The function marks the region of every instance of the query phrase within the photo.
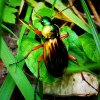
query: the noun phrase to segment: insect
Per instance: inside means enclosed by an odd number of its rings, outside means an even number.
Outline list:
[[[32,48],[28,53],[29,54],[26,54],[24,58],[26,59],[31,53],[31,52],[36,50],[42,47],[43,47],[43,55],[40,56],[38,60],[38,67],[40,67],[40,63],[43,58],[46,67],[48,71],[52,76],[58,78],[56,77],[61,77],[63,75],[65,67],[68,66],[68,62],[69,58],[75,61],[76,59],[76,58],[68,54],[67,48],[66,47],[62,39],[63,38],[69,37],[68,36],[68,34],[63,34],[65,35],[60,36],[59,28],[55,23],[54,25],[52,21],[49,17],[45,16],[46,17],[42,17],[41,16],[40,21],[43,26],[43,28],[41,32],[37,29],[36,28],[32,28],[36,34],[37,35],[40,37],[42,37],[42,41],[45,42]]]

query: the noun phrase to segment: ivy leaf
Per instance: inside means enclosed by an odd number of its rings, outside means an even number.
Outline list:
[[[84,50],[87,55],[92,61],[96,62],[100,62],[100,59],[98,49],[97,50],[95,42],[91,34],[86,33],[84,34],[81,36],[80,35],[80,40],[82,44]]]
[[[17,12],[17,9],[7,6],[5,6],[3,17],[3,21],[7,23],[11,23],[14,24],[15,22],[16,16],[13,14]]]

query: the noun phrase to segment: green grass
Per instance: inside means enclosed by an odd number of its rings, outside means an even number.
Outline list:
[[[99,55],[100,57],[100,39],[98,35],[98,32],[94,23],[92,19],[88,8],[85,2],[85,0],[81,0],[81,3],[86,14],[87,19],[90,27],[89,27],[92,35],[93,35],[94,40],[96,44],[97,50],[98,48]]]
[[[23,67],[23,61],[22,64],[18,64],[18,65],[12,63],[17,62],[7,46],[1,35],[0,36],[0,45],[1,43],[0,48],[0,57],[7,68],[7,69],[9,73],[6,78],[1,88],[0,89],[0,96],[2,100],[9,100],[11,96],[14,89],[15,85],[16,84],[24,97],[26,100],[33,100],[34,98],[34,90],[32,86],[26,77],[21,68]],[[27,15],[30,13],[31,8],[29,6],[27,13],[28,13]],[[29,17],[27,16],[26,15],[26,20],[27,20],[29,19],[30,15]],[[20,56],[17,56],[18,59],[20,59]],[[38,95],[37,98],[39,99]],[[9,64],[14,64],[12,65]],[[6,96],[5,94],[6,91]],[[24,34],[24,31],[23,32]]]

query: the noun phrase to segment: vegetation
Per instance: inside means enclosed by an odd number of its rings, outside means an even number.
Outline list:
[[[36,77],[38,77],[38,59],[43,53],[43,48],[37,50],[31,53],[27,59],[23,60],[22,60],[26,54],[30,51],[30,49],[37,45],[41,43],[41,41],[36,41],[36,36],[34,32],[26,23],[28,23],[32,18],[32,25],[37,28],[41,31],[43,27],[37,17],[37,15],[43,17],[43,16],[47,16],[49,17],[56,22],[57,20],[62,24],[57,23],[59,26],[61,35],[64,34],[68,33],[69,37],[63,40],[65,45],[68,50],[68,53],[71,54],[77,58],[78,64],[78,65],[74,62],[70,60],[69,59],[69,64],[66,68],[66,73],[72,73],[77,72],[86,71],[90,72],[98,77],[99,80],[99,75],[96,74],[98,73],[94,73],[94,70],[100,70],[100,36],[99,31],[94,23],[94,21],[91,17],[91,15],[87,6],[85,0],[80,0],[80,3],[82,6],[86,15],[86,21],[75,12],[75,6],[70,2],[72,0],[69,0],[69,3],[68,2],[66,3],[71,4],[69,7],[65,5],[63,0],[45,0],[48,4],[48,6],[44,5],[44,1],[42,2],[38,2],[34,0],[25,0],[28,5],[26,8],[26,13],[24,18],[25,24],[24,21],[19,34],[19,38],[9,27],[9,25],[15,25],[19,18],[17,18],[19,11],[17,8],[22,6],[21,4],[22,0],[11,0],[7,2],[4,2],[4,0],[0,0],[0,11],[0,27],[1,31],[0,29],[0,57],[5,65],[8,71],[8,75],[6,76],[5,80],[0,89],[0,96],[1,100],[8,100],[10,99],[14,89],[15,85],[17,85],[17,86],[26,100],[33,100],[35,95],[34,91],[35,87],[31,85],[25,74],[22,69],[23,69],[24,63],[26,62],[28,68],[32,73]],[[9,49],[3,38],[4,33],[4,29],[6,30],[18,40],[17,44],[18,44],[17,54],[15,58],[13,55]],[[42,83],[41,82],[52,83],[58,79],[56,78],[55,78],[49,74],[47,70],[43,60],[40,64],[40,85]],[[41,99],[39,98],[44,96],[43,95],[42,84],[41,87],[39,87],[40,97],[39,97],[36,93],[36,100],[40,100]],[[77,25],[80,30],[82,30],[82,32],[77,33],[78,31],[74,32],[74,27]],[[24,35],[26,28],[30,29],[29,30],[28,35]],[[74,8],[73,12],[70,8]],[[12,64],[16,62],[20,62],[15,64]],[[53,6],[49,7],[49,5],[50,4]],[[98,94],[98,100],[100,99]]]

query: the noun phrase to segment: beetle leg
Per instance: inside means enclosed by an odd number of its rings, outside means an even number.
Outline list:
[[[78,60],[73,56],[69,54],[68,53],[68,58],[74,61]]]
[[[41,47],[43,47],[43,44],[39,44],[41,45],[38,45],[33,48],[25,55],[24,59],[25,59],[30,55],[32,51],[39,49]]]
[[[29,26],[38,36],[42,36],[42,35],[41,31],[40,31],[32,26],[30,23]]]
[[[69,36],[69,34],[65,34],[61,36],[59,37],[61,38],[65,38]]]
[[[9,65],[17,64],[24,60],[30,55],[32,51],[39,49],[41,47],[43,47],[43,44],[39,44],[41,45],[38,45],[31,49],[24,57],[24,58],[14,63],[13,63]]]
[[[77,59],[73,56],[69,54],[68,53],[68,58],[73,61],[77,64],[78,64]]]
[[[41,47],[43,47],[43,44],[39,44],[41,45],[38,45],[33,48],[25,55],[24,59],[25,59],[29,56],[31,52],[40,48]]]
[[[38,75],[35,88],[35,93],[39,93],[37,91],[38,82],[40,75],[40,63],[44,56],[43,55],[39,57],[38,62]],[[34,97],[36,98],[36,95],[34,93],[35,96]]]
[[[32,25],[27,23],[20,19],[18,20],[25,25],[28,29],[32,29],[38,36],[42,36],[42,35],[41,31],[40,31],[32,26]]]
[[[44,56],[43,55],[39,57],[38,62],[38,80],[40,76],[39,70],[40,68],[40,63]]]

